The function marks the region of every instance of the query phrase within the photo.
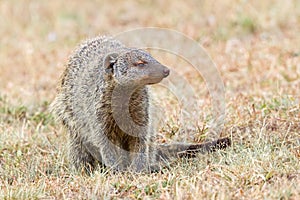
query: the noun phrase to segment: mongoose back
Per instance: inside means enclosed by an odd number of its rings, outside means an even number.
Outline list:
[[[148,53],[140,49],[126,47],[118,41],[109,37],[96,37],[83,43],[71,56],[62,77],[58,93],[51,106],[53,112],[62,123],[68,132],[70,140],[70,147],[69,152],[71,163],[78,169],[83,169],[92,172],[98,164],[118,170],[132,170],[137,172],[157,170],[172,158],[186,156],[190,157],[199,152],[211,151],[229,146],[231,141],[227,138],[203,144],[171,144],[153,145],[154,134],[151,126],[149,112],[149,96],[148,85],[158,83],[169,75],[170,70],[155,59]]]

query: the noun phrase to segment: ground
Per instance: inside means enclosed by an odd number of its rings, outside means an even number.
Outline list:
[[[76,1],[0,0],[0,61],[0,199],[87,199],[118,198],[141,199],[147,198],[160,199],[300,199],[300,47],[300,2],[296,0],[281,1],[261,0],[256,2],[235,0],[213,1],[148,1],[144,0],[134,1]],[[221,135],[231,137],[234,145],[226,150],[210,154],[200,155],[194,159],[180,159],[160,172],[151,174],[119,173],[107,169],[103,172],[98,171],[90,176],[71,170],[68,161],[67,136],[59,123],[55,122],[47,107],[55,96],[57,83],[70,54],[79,43],[86,38],[101,35],[112,35],[135,28],[149,26],[173,29],[183,33],[199,43],[205,50],[214,62],[221,75],[225,87],[226,99],[226,121]],[[178,107],[165,90],[155,90],[162,96],[167,97],[162,99],[167,115],[166,123],[160,129],[158,141],[163,142],[187,137],[179,134],[177,119]],[[206,123],[210,118],[211,107],[209,92],[199,91],[202,104],[196,117],[199,130],[188,135],[189,142],[202,142],[210,127]],[[194,85],[201,84],[205,86],[201,77],[197,77],[185,67],[182,74]],[[164,64],[175,67],[176,62],[170,56],[165,58],[154,52]]]

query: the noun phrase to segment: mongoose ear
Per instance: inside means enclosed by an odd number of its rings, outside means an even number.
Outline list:
[[[110,53],[106,55],[104,61],[104,66],[105,72],[109,74],[113,74],[113,67],[114,63],[117,61],[118,54],[116,53]]]

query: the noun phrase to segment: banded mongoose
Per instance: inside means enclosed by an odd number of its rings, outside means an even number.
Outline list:
[[[71,56],[62,77],[58,93],[51,106],[54,113],[67,130],[70,140],[70,146],[69,153],[71,162],[77,170],[83,169],[92,172],[98,164],[118,170],[132,170],[137,172],[157,170],[172,158],[187,156],[193,156],[199,152],[212,151],[229,146],[231,141],[227,138],[201,144],[169,144],[153,145],[154,134],[151,128],[149,117],[149,102],[148,85],[158,83],[169,74],[170,70],[161,64],[143,49],[129,48],[113,38],[101,36],[85,41]]]

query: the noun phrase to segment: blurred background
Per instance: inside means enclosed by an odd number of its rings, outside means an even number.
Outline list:
[[[118,198],[143,199],[149,197],[158,199],[299,199],[300,117],[300,0],[261,0],[257,1],[237,0],[188,0],[182,1],[160,0],[106,0],[50,0],[0,0],[0,199],[87,199]],[[125,175],[110,171],[89,177],[74,174],[68,164],[67,154],[68,150],[67,137],[62,128],[48,111],[48,106],[56,94],[56,88],[69,56],[81,41],[100,35],[111,35],[141,27],[156,27],[167,28],[178,31],[197,41],[205,50],[214,62],[220,73],[225,86],[226,100],[226,122],[222,134],[232,137],[233,145],[224,152],[202,155],[187,162],[179,162],[163,173],[136,175],[129,173]],[[211,119],[210,97],[202,78],[195,73],[189,63],[165,52],[151,51],[158,60],[183,75],[197,90],[199,105],[197,114],[191,113],[195,119],[189,121],[197,123],[194,130],[181,135],[178,130],[181,126],[178,122],[178,104],[166,90],[158,90],[158,96],[165,97],[163,101],[159,102],[168,121],[161,128],[158,135],[159,143],[177,139],[192,142],[202,142],[209,128],[207,124]],[[175,40],[171,45],[177,45]]]
[[[267,87],[275,82],[282,86],[282,92],[293,93],[284,87],[294,81],[292,86],[299,88],[300,18],[300,2],[296,0],[281,1],[271,0],[252,1],[238,0],[211,1],[205,0],[172,1],[122,0],[109,1],[101,0],[96,1],[58,0],[47,1],[43,0],[0,0],[0,7],[0,96],[5,96],[13,102],[21,102],[25,104],[32,104],[44,101],[51,101],[55,94],[55,89],[69,55],[82,40],[99,35],[113,35],[123,31],[141,27],[160,27],[173,29],[181,32],[199,42],[208,52],[221,72],[226,85],[231,88],[231,92],[244,91],[254,92],[257,87]],[[278,87],[268,89],[278,91]]]

